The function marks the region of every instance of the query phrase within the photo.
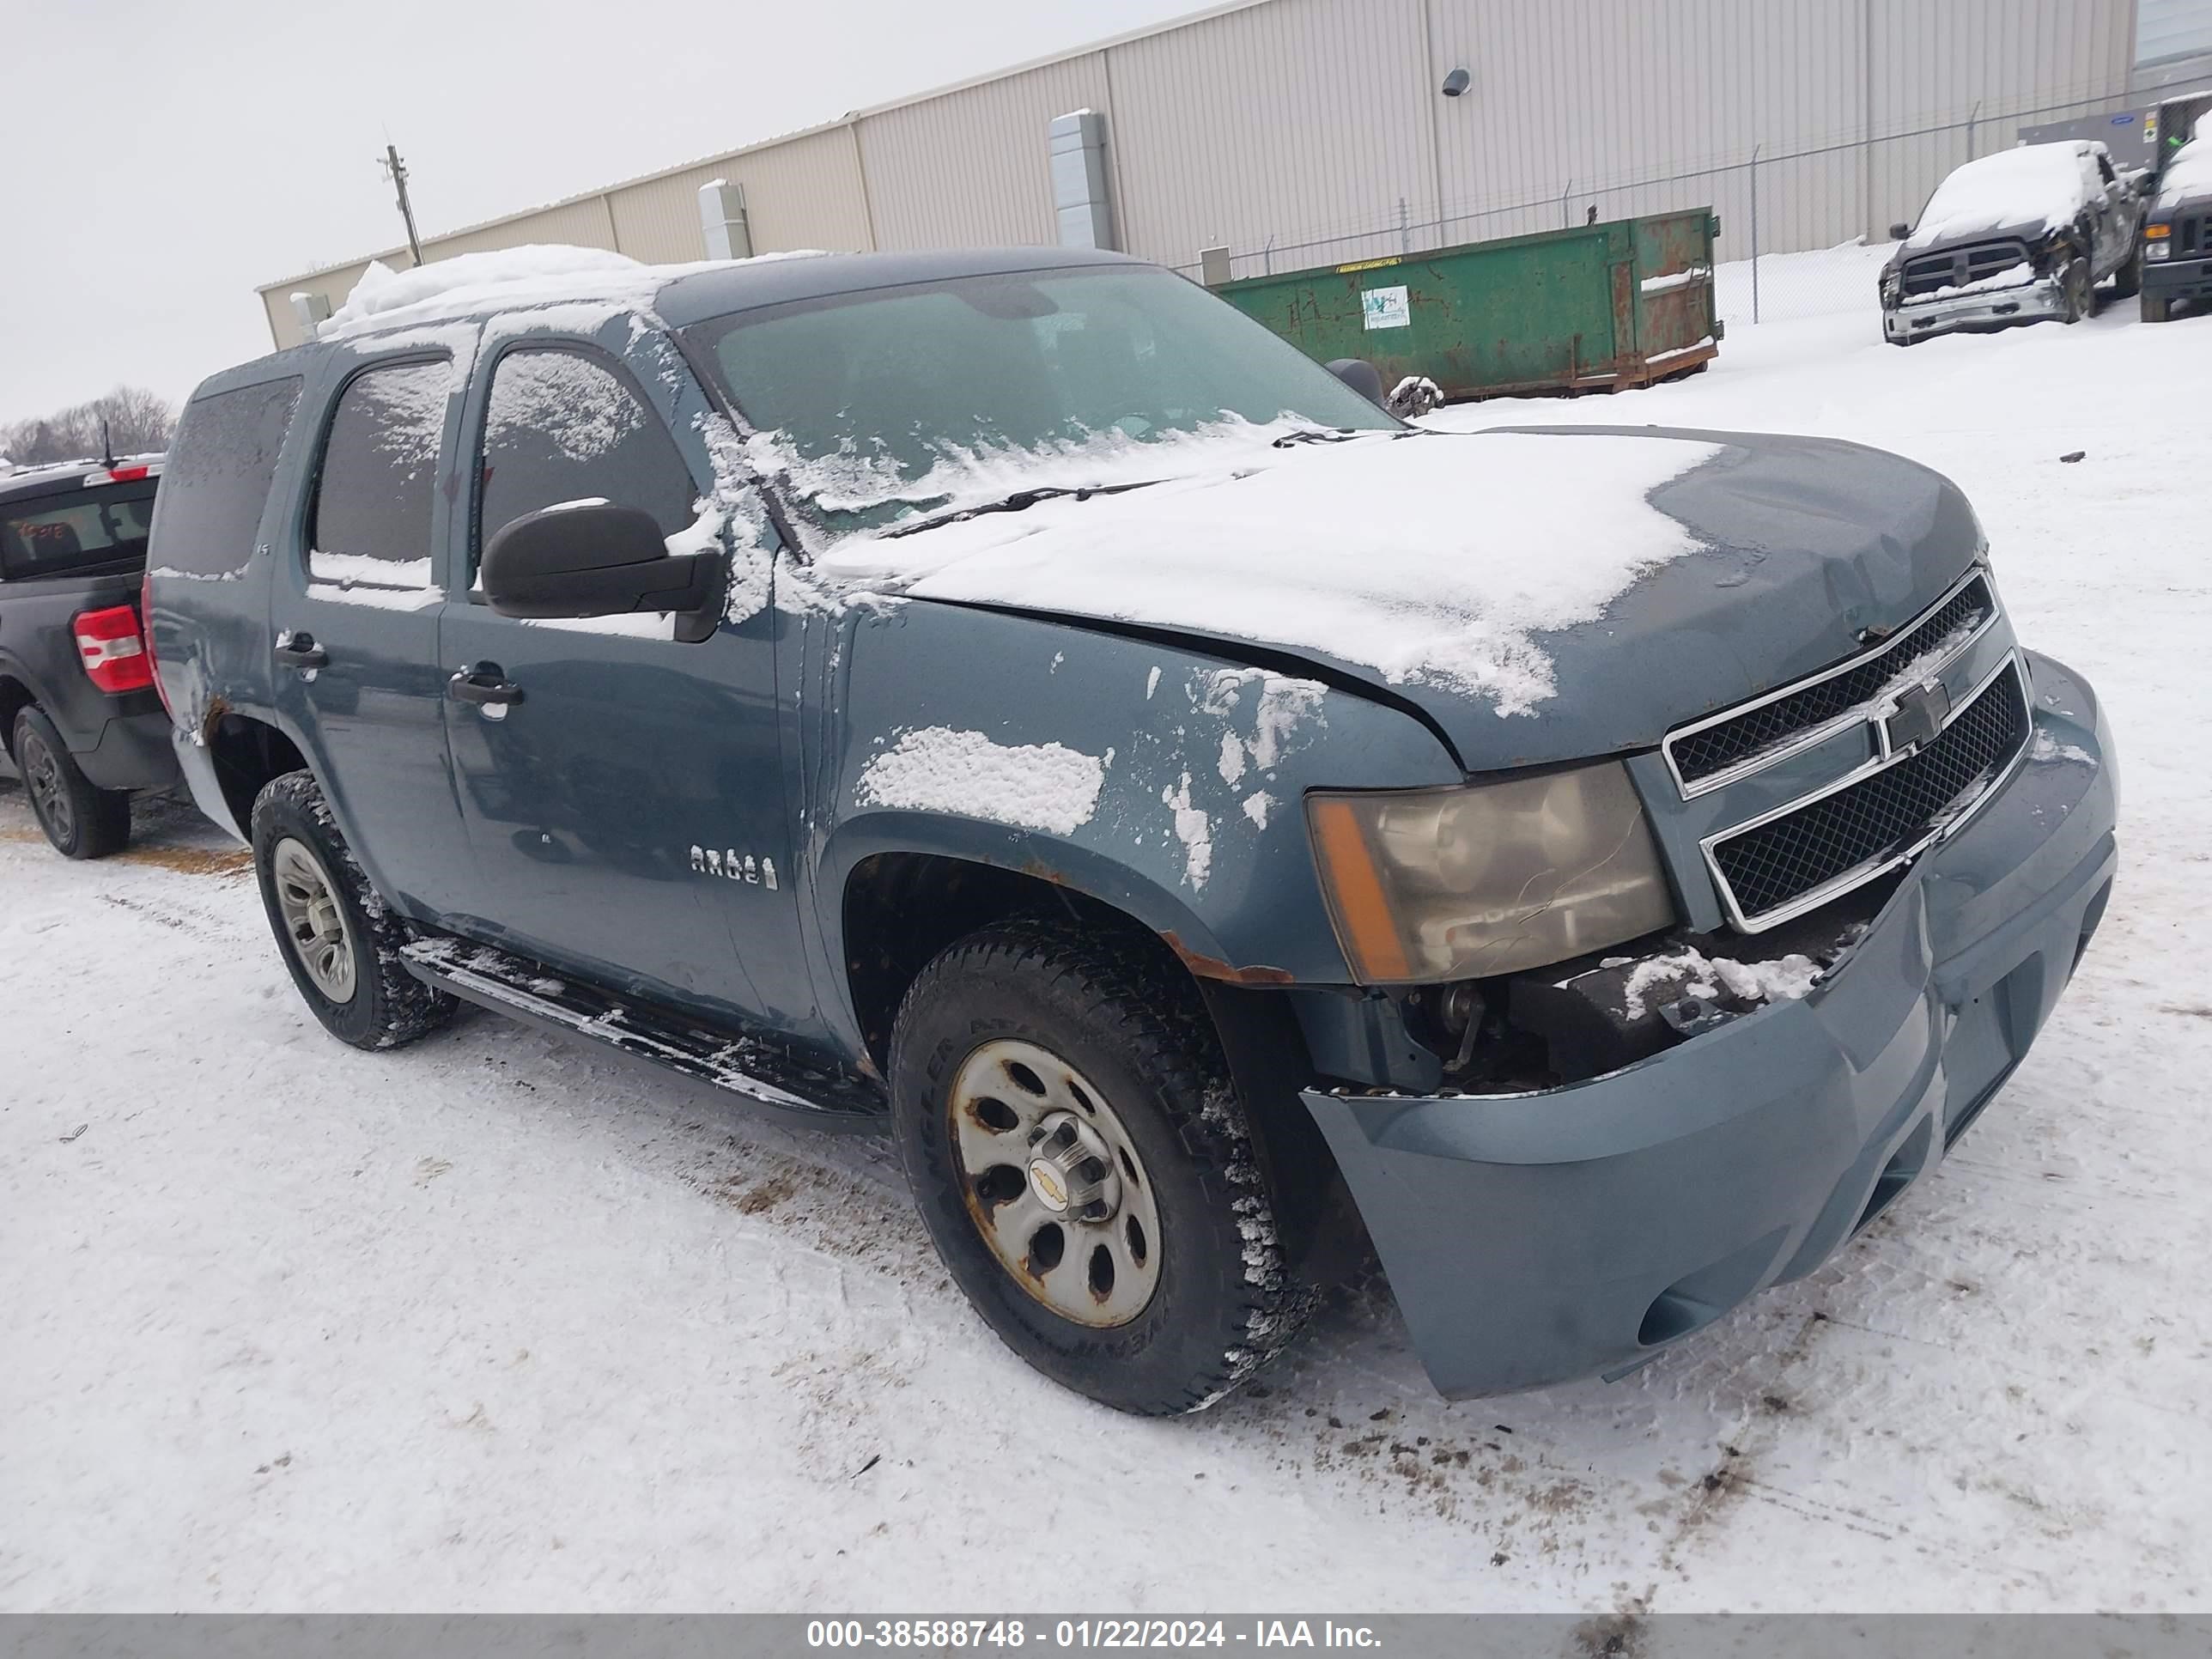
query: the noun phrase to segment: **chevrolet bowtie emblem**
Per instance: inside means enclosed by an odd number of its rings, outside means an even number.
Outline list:
[[[1931,682],[1909,690],[1897,698],[1894,710],[1881,720],[1888,751],[1895,755],[1909,754],[1930,740],[1942,729],[1951,710],[1948,695],[1941,682]]]

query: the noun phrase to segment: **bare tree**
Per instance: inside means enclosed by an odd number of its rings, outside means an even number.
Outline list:
[[[118,386],[106,395],[46,416],[22,421],[0,428],[0,457],[20,466],[100,457],[103,451],[103,421],[106,424],[106,443],[114,455],[142,454],[166,449],[174,430],[174,412],[167,400],[142,387]]]

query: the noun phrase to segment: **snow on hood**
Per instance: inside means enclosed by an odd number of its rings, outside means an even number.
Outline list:
[[[819,558],[823,573],[923,598],[979,602],[1237,636],[1371,667],[1389,682],[1420,684],[1490,700],[1498,715],[1528,714],[1557,690],[1552,661],[1534,636],[1594,620],[1643,574],[1702,545],[1682,524],[1650,505],[1650,492],[1720,453],[1720,445],[1681,438],[1572,434],[1430,434],[1285,447],[1224,442],[1214,467],[1120,495],[1046,501],[1024,512],[988,514],[908,536],[854,535],[830,544]]]
[[[1925,248],[1943,241],[2014,227],[2041,225],[2045,228],[2069,222],[2082,206],[2084,189],[2082,144],[2071,142],[2021,146],[1969,161],[1951,173],[1934,192],[1905,246],[1908,250]]]
[[[2197,121],[2191,142],[2179,148],[2168,159],[2161,177],[2157,204],[2160,209],[2177,208],[2186,198],[2212,194],[2212,112]]]

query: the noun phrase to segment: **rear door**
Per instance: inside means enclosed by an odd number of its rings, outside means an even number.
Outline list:
[[[472,590],[480,548],[508,521],[550,505],[595,498],[647,511],[667,537],[715,516],[712,464],[699,434],[710,416],[702,392],[667,340],[623,317],[586,337],[527,328],[486,353],[470,416],[477,465],[476,516],[443,632],[447,670],[512,688],[519,701],[489,704],[449,699],[445,714],[463,811],[493,908],[475,932],[605,986],[690,1008],[710,1018],[784,1024],[812,1010],[799,951],[776,725],[771,610],[760,609],[697,642],[679,641],[666,615],[541,623],[499,617]]]
[[[415,352],[350,364],[334,399],[328,398],[314,465],[279,550],[270,612],[277,708],[303,737],[309,758],[356,854],[381,891],[412,915],[434,921],[469,901],[475,878],[446,763],[438,630],[442,600],[439,554],[451,508],[454,441],[468,364],[445,352]]]

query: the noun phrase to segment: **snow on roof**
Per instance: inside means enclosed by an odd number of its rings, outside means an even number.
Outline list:
[[[1905,246],[1923,247],[1948,238],[2021,225],[2057,225],[2070,220],[2083,204],[2085,157],[2103,147],[2079,140],[2016,147],[1967,162],[1950,173],[1932,195]]]
[[[659,290],[672,279],[695,271],[792,258],[821,257],[816,249],[754,256],[753,259],[653,266],[608,250],[561,245],[527,246],[462,255],[399,271],[373,261],[343,304],[317,328],[316,337],[326,340],[479,311],[584,301],[647,307]]]

